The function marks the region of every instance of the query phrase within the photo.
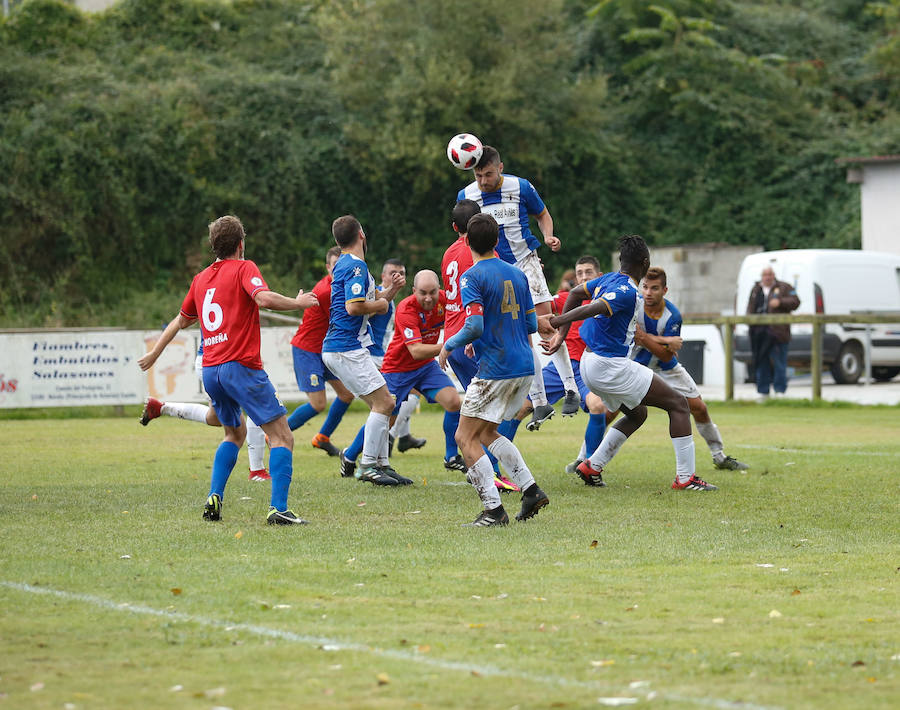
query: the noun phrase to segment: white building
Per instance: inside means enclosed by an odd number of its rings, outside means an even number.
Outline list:
[[[862,245],[862,250],[900,253],[900,155],[888,155],[869,157],[841,158],[835,161],[847,167],[847,183],[860,184]]]

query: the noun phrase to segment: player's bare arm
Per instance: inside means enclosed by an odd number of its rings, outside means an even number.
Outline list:
[[[296,298],[291,298],[273,291],[265,290],[257,292],[254,296],[254,300],[259,307],[279,311],[304,310],[307,308],[318,304],[318,300],[314,293],[305,293],[301,288]]]
[[[142,371],[146,371],[151,367],[180,330],[189,326],[196,322],[197,318],[189,318],[180,313],[179,315],[169,323],[152,349],[138,360],[138,364]]]
[[[413,359],[418,360],[425,360],[432,359],[437,356],[444,347],[440,344],[427,344],[420,342],[406,343],[406,346]]]
[[[386,313],[390,306],[390,301],[378,296],[373,300],[358,300],[350,301],[345,303],[345,309],[349,315],[354,316],[376,315]]]
[[[675,351],[669,347],[668,341],[669,337],[660,336],[649,334],[640,328],[635,328],[634,340],[635,344],[648,350],[661,362],[668,362],[674,357]]]
[[[392,301],[397,292],[405,285],[406,279],[404,275],[400,273],[395,273],[391,275],[391,285],[377,293],[377,298],[386,300],[387,301]]]
[[[542,212],[535,217],[536,221],[544,239],[545,244],[554,252],[558,252],[561,247],[561,242],[559,238],[554,235],[554,225],[552,217],[549,212],[549,210],[545,208]]]

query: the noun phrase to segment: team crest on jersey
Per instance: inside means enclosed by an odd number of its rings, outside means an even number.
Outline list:
[[[362,286],[358,283],[354,283],[351,288],[351,292],[355,295],[359,295],[362,291]]]
[[[410,328],[406,328],[405,327],[404,332],[405,337],[409,339],[410,338],[414,337],[414,331]]]
[[[263,280],[259,277],[255,276],[251,278],[251,284],[258,287],[263,285]]]
[[[311,374],[310,377],[310,382],[311,386],[318,386],[319,382],[319,379],[317,374]]]
[[[602,297],[606,300],[614,300],[616,297],[616,293],[613,291],[605,293]]]

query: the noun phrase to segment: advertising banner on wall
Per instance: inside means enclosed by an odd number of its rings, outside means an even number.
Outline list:
[[[190,328],[179,332],[151,369],[143,373],[136,362],[157,340],[162,331],[133,331],[119,330],[21,331],[0,333],[0,408],[113,405],[138,404],[148,395],[162,400],[205,402],[206,398],[195,370],[195,361],[200,338],[200,329]],[[264,367],[283,402],[302,400],[294,375],[290,340],[296,329],[292,327],[261,328],[261,348]]]

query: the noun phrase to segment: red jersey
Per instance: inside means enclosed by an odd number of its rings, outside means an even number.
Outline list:
[[[260,354],[260,332],[259,309],[253,298],[255,294],[268,288],[256,264],[249,260],[225,259],[214,263],[195,276],[181,307],[181,315],[194,319],[199,317],[203,336],[203,366],[212,366],[236,360],[250,369],[263,369]]]
[[[565,339],[569,354],[570,360],[575,360],[580,362],[586,346],[579,333],[580,327],[584,320],[572,322]],[[566,301],[569,294],[569,291],[560,291],[554,298],[555,309],[557,313],[562,313]],[[592,302],[590,298],[583,300],[582,305]]]
[[[327,274],[314,287],[312,292],[318,297],[318,305],[313,306],[306,309],[296,333],[291,341],[291,345],[308,352],[321,353],[323,341],[329,325],[329,319],[332,276]]]
[[[409,372],[427,365],[430,359],[419,360],[413,359],[406,344],[418,342],[432,345],[437,343],[444,323],[447,300],[445,292],[440,290],[438,302],[430,312],[423,311],[414,294],[403,299],[397,306],[394,321],[394,333],[384,357],[382,372]]]
[[[466,315],[462,306],[462,300],[459,285],[459,277],[474,264],[470,249],[464,237],[460,236],[446,251],[442,259],[441,274],[446,295],[446,321],[444,327],[444,337],[445,341],[457,333],[463,327]]]

